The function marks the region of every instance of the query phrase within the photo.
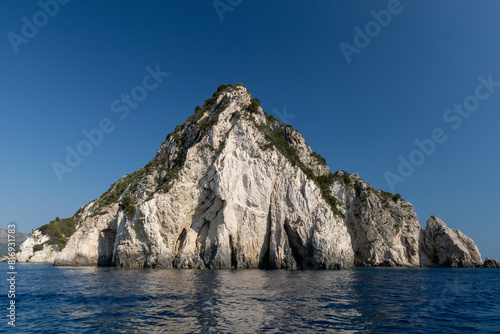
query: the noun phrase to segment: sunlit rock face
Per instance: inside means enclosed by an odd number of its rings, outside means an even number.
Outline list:
[[[354,259],[350,236],[342,218],[324,198],[315,177],[330,174],[329,168],[316,157],[298,132],[266,115],[244,86],[226,88],[217,93],[185,123],[168,136],[150,165],[137,182],[128,186],[120,196],[119,203],[129,196],[134,204],[133,214],[128,216],[124,205],[111,204],[98,208],[103,198],[91,204],[90,215],[99,210],[106,211],[103,215],[85,218],[54,263],[58,265],[101,264],[122,267],[227,268],[241,268],[338,269],[354,267]],[[120,187],[120,182],[113,187]]]
[[[169,134],[154,158],[143,168],[118,180],[98,199],[82,207],[71,219],[75,224],[76,232],[61,237],[70,238],[63,250],[52,249],[44,259],[57,265],[89,265],[129,267],[194,268],[272,268],[295,269],[344,269],[358,266],[407,266],[466,265],[478,260],[471,252],[459,252],[463,247],[449,242],[447,254],[454,254],[448,262],[438,250],[439,243],[447,241],[429,230],[422,231],[412,205],[397,195],[374,189],[357,175],[344,172],[331,173],[323,158],[311,150],[299,132],[267,115],[245,87],[239,86],[221,86],[186,122]],[[17,258],[24,261],[32,261],[34,242],[26,243]],[[463,237],[456,238],[471,250],[471,244]],[[37,243],[48,247],[48,238]],[[52,235],[60,230],[49,226]]]
[[[55,259],[59,253],[58,246],[45,244],[45,242],[49,240],[49,236],[43,235],[40,231],[36,230],[30,234],[28,238],[20,245],[18,253],[16,255],[17,262],[23,263],[27,262],[32,263],[52,263]]]

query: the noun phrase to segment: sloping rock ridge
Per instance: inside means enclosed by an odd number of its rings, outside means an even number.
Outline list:
[[[448,229],[438,236],[432,233],[432,223],[425,231],[421,229],[412,205],[398,196],[374,189],[357,175],[344,172],[331,173],[323,158],[311,150],[300,133],[267,114],[246,88],[240,85],[222,85],[186,122],[169,134],[154,158],[143,168],[118,180],[98,199],[84,206],[70,219],[54,221],[44,227],[43,232],[51,236],[49,240],[42,235],[26,244],[18,254],[18,261],[31,261],[34,246],[40,251],[57,239],[55,265],[92,265],[126,267],[336,269],[352,268],[356,265],[409,266],[475,266],[482,261],[473,242],[462,234]],[[444,244],[446,251],[438,251]]]

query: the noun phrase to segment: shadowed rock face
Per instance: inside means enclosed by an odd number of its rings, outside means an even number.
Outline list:
[[[426,230],[422,229],[415,214],[413,206],[399,197],[379,190],[375,190],[367,183],[360,179],[357,174],[348,174],[344,172],[337,172],[333,189],[334,195],[338,198],[341,209],[345,215],[345,222],[350,234],[355,258],[355,265],[362,266],[413,266],[478,267],[482,265],[481,256],[474,242],[460,231],[450,229],[438,218],[432,217],[428,220]]]
[[[488,258],[486,258],[483,265],[484,268],[500,268],[500,261],[494,259]]]
[[[421,228],[412,205],[396,196],[376,190],[359,178],[358,174],[349,174],[339,171],[336,175],[336,181],[333,187],[333,192],[338,199],[345,216],[345,221],[352,240],[352,245],[355,256],[355,264],[359,266],[420,266],[418,251],[419,245],[419,236]]]
[[[479,252],[471,240],[458,231],[439,232],[434,220],[422,231],[412,205],[396,196],[373,188],[356,174],[338,172],[332,175],[323,158],[313,152],[299,132],[267,115],[243,86],[219,87],[218,91],[183,124],[168,136],[153,160],[140,170],[123,177],[98,199],[82,207],[73,217],[77,229],[61,252],[56,251],[46,258],[58,265],[92,265],[126,267],[334,269],[351,268],[355,265],[366,266],[474,266],[480,262]],[[18,258],[27,261],[33,253],[36,240],[22,247]],[[47,237],[39,235],[39,243],[48,241]]]
[[[427,225],[422,234],[421,246],[421,256],[423,265],[432,266],[457,267],[478,267],[482,266],[482,260],[478,249],[471,239],[458,230],[453,230],[447,227],[443,221],[433,216],[427,221]]]

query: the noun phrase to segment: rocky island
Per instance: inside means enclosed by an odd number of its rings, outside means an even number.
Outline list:
[[[258,99],[252,97],[249,90],[239,85],[221,85],[211,98],[181,125],[168,135],[153,159],[138,171],[122,177],[97,199],[81,207],[71,218],[55,220],[35,230],[21,246],[17,258],[19,262],[49,262],[61,266],[100,266],[166,268],[259,268],[304,269],[345,269],[357,266],[411,266],[479,267],[483,265],[480,253],[472,240],[459,231],[450,229],[437,217],[430,217],[424,230],[420,225],[412,205],[398,195],[375,189],[357,175],[341,171],[332,173],[323,158],[309,147],[300,133],[288,125],[283,124],[263,110]],[[488,266],[499,265],[493,260],[489,260]]]

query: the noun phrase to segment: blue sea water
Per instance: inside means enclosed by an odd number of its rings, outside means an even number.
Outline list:
[[[37,264],[16,264],[16,328],[9,328],[6,308],[8,304],[7,263],[1,263],[0,268],[6,277],[2,280],[0,297],[3,313],[0,331],[18,333],[278,333],[292,332],[313,333],[319,332],[338,333],[500,333],[500,269],[490,269],[359,268],[354,270],[332,271],[247,270],[178,270],[101,268],[81,267],[71,268]]]

